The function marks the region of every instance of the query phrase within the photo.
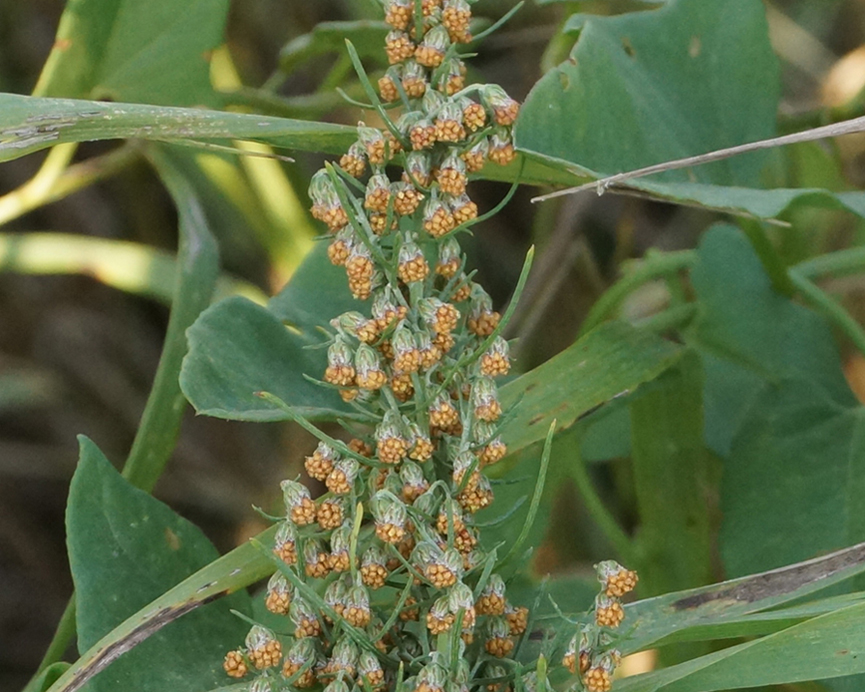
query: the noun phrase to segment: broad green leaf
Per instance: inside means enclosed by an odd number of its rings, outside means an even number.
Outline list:
[[[680,348],[652,334],[619,322],[611,322],[591,332],[564,351],[540,366],[510,382],[501,389],[500,397],[505,410],[514,405],[514,411],[502,436],[511,451],[521,449],[544,438],[551,422],[556,418],[558,430],[566,429],[589,411],[616,397],[628,393],[644,382],[652,380],[678,360],[682,353]]]
[[[609,322],[592,331],[567,349],[545,363],[503,386],[499,395],[506,411],[512,408],[501,436],[509,448],[509,459],[487,469],[490,475],[500,479],[506,475],[518,480],[495,487],[497,503],[481,514],[481,521],[493,521],[504,513],[502,509],[510,507],[532,493],[537,474],[538,456],[530,446],[544,439],[554,418],[559,432],[571,428],[582,416],[654,379],[675,363],[683,355],[680,348],[650,333],[641,331],[621,322]],[[543,500],[530,535],[529,545],[539,544],[549,527],[551,510],[558,490],[571,479],[572,465],[580,463],[579,444],[574,435],[560,435],[555,441]],[[519,520],[511,518],[508,522],[482,531],[485,543],[489,548],[501,541],[513,541],[512,525]],[[515,514],[520,519],[525,518],[528,509],[528,503]]]
[[[303,328],[311,328],[315,326],[328,326],[330,320],[347,311],[363,309],[368,309],[368,303],[355,300],[349,290],[344,268],[335,266],[328,259],[326,241],[317,244],[280,292],[269,301],[268,309],[284,322]]]
[[[618,683],[617,690],[621,692],[705,692],[799,682],[823,678],[832,678],[865,672],[865,628],[860,626],[865,613],[865,603],[859,603],[813,618],[775,633],[674,666],[623,680]]]
[[[209,55],[222,41],[229,0],[149,0],[143,3],[132,0],[69,0],[62,15],[54,46],[35,90],[36,95],[176,105],[202,105],[213,102],[209,76]]]
[[[660,377],[651,388],[634,398],[631,407],[632,462],[639,520],[639,570],[645,594],[656,595],[712,582],[712,520],[710,498],[716,494],[711,486],[708,453],[703,444],[702,392],[703,387],[701,366],[697,355],[691,352]],[[666,663],[689,658],[706,650],[679,647],[662,652]]]
[[[79,650],[88,650],[136,612],[218,557],[216,550],[196,527],[144,492],[133,487],[118,474],[92,441],[82,436],[80,461],[72,480],[66,519],[70,562],[76,593]],[[213,687],[222,680],[220,664],[227,642],[241,641],[247,627],[228,611],[231,607],[244,612],[250,610],[247,596],[237,594],[215,604],[204,606],[154,633],[92,680],[89,690],[167,691],[201,685],[208,680]],[[177,604],[152,613],[154,623],[165,622],[192,607]],[[141,626],[126,644],[137,644],[150,629]],[[74,673],[74,668],[63,674],[54,687]]]
[[[274,562],[252,542],[247,542],[199,570],[140,609],[112,630],[85,652],[50,688],[50,692],[64,692],[71,688],[77,688],[144,638],[159,630],[174,620],[191,611],[226,595],[234,593],[272,574],[274,570]],[[265,545],[272,541],[276,531],[275,526],[256,536],[256,540]]]
[[[831,399],[843,406],[855,406],[855,400],[844,378],[836,343],[826,322],[819,316],[775,291],[751,245],[741,232],[729,226],[717,225],[704,234],[698,250],[698,259],[691,272],[691,278],[700,306],[698,318],[686,334],[687,342],[703,355],[706,378],[705,401],[708,445],[721,456],[728,455],[733,435],[744,420],[750,403],[766,383],[777,383],[785,379],[803,378],[812,382],[815,388],[825,390]]]
[[[299,414],[314,420],[333,419],[339,416],[351,417],[351,410],[341,400],[337,392],[305,379],[304,375],[322,377],[326,366],[326,350],[314,347],[323,343],[323,337],[314,331],[314,325],[293,325],[287,328],[272,312],[240,297],[226,300],[209,307],[188,331],[190,349],[180,375],[181,388],[198,413],[227,419],[265,421],[286,420],[286,414],[257,396],[257,392],[265,391],[275,395],[297,410]]]
[[[865,408],[859,405],[845,406],[834,399],[813,380],[791,379],[763,389],[748,409],[725,466],[722,490],[723,524],[720,538],[722,555],[728,574],[735,575],[786,564],[865,539],[865,518],[862,514],[862,499],[865,494]]]
[[[528,96],[516,128],[516,142],[519,148],[568,161],[598,172],[614,173],[773,136],[779,91],[778,66],[770,46],[764,7],[758,0],[736,0],[721,4],[690,0],[674,0],[657,9],[612,17],[573,16],[565,28],[580,32],[570,59],[544,76]],[[691,180],[719,184],[754,184],[765,157],[749,155],[689,170],[665,173],[665,180]]]
[[[726,623],[741,621],[743,617],[775,609],[780,605],[796,601],[865,572],[865,543],[829,555],[779,569],[690,590],[671,593],[626,605],[626,621],[630,634],[621,644],[622,653],[630,653],[670,641],[709,639],[716,636],[725,636]],[[804,617],[810,614],[804,606],[802,611],[794,610],[784,616]],[[816,603],[813,612],[820,612]]]

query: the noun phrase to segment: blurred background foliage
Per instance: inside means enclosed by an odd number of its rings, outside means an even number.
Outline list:
[[[167,322],[172,258],[178,243],[176,212],[161,183],[131,145],[105,142],[78,146],[73,161],[100,161],[82,174],[96,179],[68,196],[35,209],[0,204],[1,233],[65,233],[96,240],[129,241],[154,248],[156,261],[147,286],[136,284],[134,247],[87,245],[76,260],[75,248],[44,235],[28,260],[10,271],[0,236],[0,642],[0,690],[20,689],[35,669],[71,592],[62,521],[69,481],[78,456],[76,434],[87,434],[117,464],[128,454],[155,371]],[[594,302],[619,276],[622,263],[650,251],[694,248],[701,233],[719,217],[709,211],[614,195],[569,197],[535,206],[529,203],[533,188],[519,190],[507,212],[484,223],[467,246],[471,263],[499,306],[507,300],[531,243],[539,248],[534,270],[509,330],[520,372],[541,364],[572,343]],[[341,35],[308,38],[321,21],[379,19],[376,2],[323,0],[313,3],[262,0],[231,3],[225,45],[211,57],[211,78],[217,91],[212,105],[354,125],[361,114],[335,95],[336,85],[357,96],[359,89],[341,45]],[[323,158],[297,154],[297,164],[204,151],[185,151],[175,162],[199,179],[206,205],[215,210],[225,279],[222,288],[261,297],[280,290],[311,246],[315,231],[307,214],[306,183]],[[312,438],[290,424],[248,425],[187,414],[173,459],[154,493],[199,526],[224,552],[263,528],[250,506],[272,507],[278,499],[278,481],[298,470]],[[782,66],[781,132],[794,131],[862,113],[861,91],[865,82],[865,2],[861,0],[793,0],[766,3],[773,46]],[[558,33],[573,11],[612,15],[646,6],[643,2],[609,1],[528,3],[515,20],[484,42],[472,80],[499,83],[521,101],[544,72],[566,58],[575,38]],[[31,94],[51,48],[64,3],[59,0],[0,0],[0,92]],[[586,573],[594,559],[611,549],[581,503],[572,478],[558,479],[551,501],[552,522],[534,563],[537,572]],[[865,184],[865,136],[778,150],[767,185],[854,189]],[[787,214],[792,226],[767,231],[782,259],[788,264],[864,242],[862,219],[838,211],[799,206]],[[632,527],[637,511],[628,465],[612,463],[592,471],[602,495],[624,527]],[[631,320],[654,313],[669,300],[669,285],[652,281],[630,296],[621,311]],[[865,322],[865,282],[856,276],[833,279],[823,284],[861,322]],[[47,155],[38,153],[0,166],[0,196],[19,188],[35,175]],[[848,381],[861,399],[865,393],[865,360],[840,338]],[[477,182],[474,195],[482,209],[493,207],[508,189],[503,183]],[[496,19],[513,7],[512,0],[480,0],[474,14]],[[566,456],[576,443],[563,436],[553,453]],[[604,440],[598,458],[608,458],[611,440]],[[592,440],[582,450],[590,460]]]

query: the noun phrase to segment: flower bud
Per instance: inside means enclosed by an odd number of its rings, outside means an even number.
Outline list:
[[[617,600],[606,595],[606,593],[600,593],[595,600],[595,621],[597,625],[601,627],[616,628],[620,625],[625,615],[624,611],[621,605]]]
[[[245,643],[249,658],[255,667],[259,669],[269,668],[278,664],[281,658],[282,652],[281,645],[272,631],[256,624],[250,630],[246,638]]]
[[[317,539],[308,539],[304,545],[303,553],[304,557],[306,575],[311,578],[323,578],[330,572],[329,563],[329,555],[321,541]]]
[[[495,163],[503,166],[509,164],[515,159],[516,155],[510,135],[507,131],[497,130],[492,135],[489,140],[489,145],[488,158]]]
[[[515,121],[519,112],[519,103],[513,99],[498,85],[490,84],[484,87],[481,91],[481,98],[488,107],[494,113],[494,119],[499,126],[507,126],[512,125]]]
[[[480,370],[482,374],[491,377],[499,376],[507,374],[510,370],[509,349],[507,342],[502,337],[496,337],[493,342],[487,350],[481,357],[480,362]]]
[[[471,34],[469,28],[471,17],[471,8],[466,0],[444,0],[442,16],[442,24],[446,29],[452,42],[457,43],[467,43],[471,41]]]
[[[504,618],[498,617],[490,617],[487,622],[487,635],[485,643],[485,650],[491,655],[500,658],[507,657],[514,648],[514,642],[510,635],[508,623]]]
[[[313,686],[316,682],[314,671],[314,666],[317,656],[313,640],[309,638],[300,638],[291,648],[285,658],[282,670],[283,677],[289,679],[294,678],[292,685],[297,688],[307,688]],[[303,667],[307,666],[303,672],[299,673]]]
[[[227,653],[224,659],[223,668],[228,676],[234,678],[243,678],[249,671],[247,662],[242,651],[236,650]]]
[[[275,543],[273,552],[287,565],[291,565],[295,564],[297,560],[296,543],[296,530],[294,524],[290,521],[285,521],[280,524],[275,537]]]
[[[388,412],[376,429],[375,435],[376,441],[376,455],[381,462],[388,464],[397,464],[407,455],[409,444],[403,434],[404,425],[399,416],[392,412]]]
[[[454,57],[445,61],[441,69],[437,71],[438,76],[435,87],[438,91],[447,95],[451,96],[462,90],[465,86],[466,65],[458,57]]]
[[[505,606],[505,616],[509,629],[511,635],[517,636],[523,634],[526,629],[528,621],[528,609],[523,606],[516,607],[509,603]]]
[[[390,200],[390,182],[386,175],[382,174],[372,175],[366,185],[364,204],[364,208],[373,211],[385,213],[388,208]]]
[[[370,164],[376,166],[380,166],[384,164],[386,160],[386,145],[384,136],[380,130],[376,128],[367,127],[363,122],[358,122],[358,139],[365,150]]]
[[[291,588],[289,583],[285,577],[281,572],[275,572],[267,583],[265,606],[271,612],[285,616],[288,612],[291,600]]]
[[[407,515],[405,505],[391,493],[387,491],[379,491],[372,497],[371,507],[375,523],[376,535],[384,542],[394,544],[398,543],[404,538]]]
[[[438,67],[442,62],[446,52],[451,42],[446,28],[442,26],[436,26],[427,32],[422,41],[418,46],[414,53],[415,60],[421,65],[431,68]]]
[[[496,387],[492,380],[488,377],[477,377],[473,384],[471,392],[471,401],[476,419],[488,422],[493,422],[498,419],[501,414],[501,406],[498,399],[498,395]]]
[[[339,386],[349,386],[354,383],[355,375],[355,370],[352,364],[353,352],[347,343],[342,338],[338,337],[330,347],[329,345],[327,354],[328,364],[324,378],[326,382]]]
[[[353,177],[358,178],[364,174],[366,167],[366,161],[367,153],[363,144],[359,141],[352,144],[346,153],[340,158],[339,165],[344,171]]]
[[[402,62],[415,55],[415,46],[408,34],[403,31],[393,30],[387,34],[386,39],[385,50],[390,64],[394,64]]]
[[[428,118],[422,118],[412,125],[409,131],[409,139],[412,145],[413,152],[419,152],[423,150],[429,149],[436,143],[436,127]],[[421,182],[420,178],[415,179]],[[429,184],[427,181],[424,186]]]
[[[456,221],[449,206],[433,196],[427,203],[424,209],[423,228],[428,234],[434,238],[440,238],[448,233],[456,227]]]
[[[353,525],[350,516],[341,526],[333,531],[330,538],[330,553],[328,556],[328,565],[331,571],[338,573],[347,571],[350,567],[350,544]]]
[[[358,669],[358,675],[364,681],[374,690],[383,686],[385,678],[383,669],[376,656],[368,651],[364,650],[359,654]]]
[[[479,596],[476,606],[478,614],[483,615],[504,615],[505,611],[505,585],[500,575],[496,573],[492,573],[486,585]]]
[[[476,620],[476,611],[474,603],[474,598],[471,589],[461,582],[457,582],[450,591],[448,595],[450,610],[458,616],[459,612],[463,611],[462,624],[463,630],[470,630],[474,627]]]
[[[347,597],[346,607],[343,613],[344,619],[350,624],[359,628],[364,628],[370,623],[371,617],[371,613],[368,593],[365,587],[361,585],[355,585],[349,589]]]
[[[447,102],[439,111],[435,121],[435,139],[440,142],[460,142],[466,138],[466,131],[462,124],[462,112],[458,103],[454,102]]]
[[[455,223],[459,225],[470,222],[478,217],[478,209],[477,204],[470,199],[466,194],[462,194],[454,197],[450,200],[449,204]]]
[[[426,70],[414,60],[409,60],[404,63],[404,68],[402,74],[402,85],[406,95],[410,98],[420,98],[424,96],[427,86],[427,79]]]
[[[364,552],[360,573],[364,584],[373,589],[381,588],[385,583],[388,573],[386,566],[386,557],[380,547],[373,545]]]
[[[440,190],[445,193],[454,196],[460,196],[465,193],[467,180],[465,162],[461,159],[456,151],[452,151],[443,161],[440,167],[436,177]]]
[[[431,635],[436,635],[448,631],[455,621],[455,616],[450,610],[447,597],[443,596],[436,600],[431,607],[426,617],[426,625]]]
[[[305,637],[318,637],[321,633],[321,623],[319,622],[313,609],[304,599],[296,595],[291,604],[289,611],[289,615],[295,627],[294,635],[296,639],[301,639]]]
[[[382,368],[379,357],[375,350],[366,344],[360,344],[357,349],[355,355],[356,379],[357,384],[361,389],[372,390],[380,389],[387,381],[387,376]]]
[[[610,597],[621,597],[634,589],[637,583],[638,579],[637,573],[631,570],[628,570],[612,559],[602,562],[595,566],[599,581],[603,584],[606,595]]]
[[[424,188],[428,188],[432,181],[432,166],[429,154],[423,151],[411,151],[406,156],[406,164],[403,176],[404,181],[413,185],[417,184]]]
[[[292,522],[298,526],[305,526],[315,521],[315,506],[311,499],[309,491],[305,486],[295,481],[285,480],[280,484],[288,517]]]
[[[402,463],[399,473],[399,476],[403,483],[402,490],[402,496],[406,503],[412,503],[429,488],[429,483],[424,476],[422,469],[415,463],[407,460]]]
[[[390,25],[393,29],[400,31],[405,31],[411,23],[414,9],[414,3],[410,0],[386,0],[385,5],[385,22]]]
[[[393,65],[387,70],[383,76],[378,79],[378,83],[379,93],[382,100],[387,103],[393,102],[398,100],[400,96],[396,85],[401,79],[402,70],[400,65]]]
[[[351,492],[352,487],[360,469],[359,463],[354,458],[346,458],[338,461],[334,466],[332,472],[325,478],[325,484],[329,491],[337,495],[345,495]]]
[[[422,281],[429,275],[429,266],[422,252],[416,243],[411,241],[403,243],[398,256],[398,278],[406,284],[414,282]]]

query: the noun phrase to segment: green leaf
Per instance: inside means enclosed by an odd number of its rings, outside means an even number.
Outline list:
[[[636,602],[626,606],[626,624],[630,629],[630,634],[620,645],[622,652],[627,654],[671,641],[703,640],[730,634],[725,629],[726,623],[741,621],[744,617],[766,612],[783,604],[800,600],[865,572],[865,543],[826,556],[771,571],[684,591],[680,591]],[[804,606],[802,611],[792,610],[783,617],[805,617],[810,613]],[[824,612],[815,604],[813,612]]]
[[[281,49],[279,57],[280,70],[287,74],[292,72],[301,63],[315,56],[330,53],[337,53],[341,56],[345,56],[345,41],[350,40],[362,57],[374,57],[381,61],[385,60],[382,49],[387,34],[392,28],[383,21],[360,20],[358,21],[334,21],[318,23],[311,32],[293,39]]]
[[[732,575],[779,566],[860,541],[865,539],[865,522],[861,510],[865,486],[865,407],[841,405],[814,381],[791,379],[764,389],[749,408],[725,466],[722,493],[723,524],[720,538],[722,554],[727,571]]]
[[[702,373],[698,356],[691,352],[657,380],[654,386],[634,398],[631,407],[632,462],[639,520],[639,570],[646,593],[656,595],[712,582],[712,565],[713,541],[709,499],[715,495],[711,486],[708,453],[703,444]],[[684,660],[707,650],[677,647],[663,652],[665,662]]]
[[[844,377],[837,347],[827,323],[819,316],[775,291],[751,245],[741,232],[730,226],[716,225],[702,237],[691,278],[700,308],[697,320],[686,333],[687,342],[702,354],[706,375],[705,401],[707,426],[707,444],[721,456],[728,456],[733,435],[745,419],[750,404],[765,385],[788,379],[804,378],[826,392],[831,399],[844,407],[856,404]]]
[[[121,103],[108,103],[80,100],[39,98],[0,93],[0,161],[11,160],[62,142],[136,138],[181,143],[198,140],[230,144],[231,140],[242,139],[262,142],[289,149],[343,153],[356,139],[356,128],[339,125],[273,117],[195,109]]]
[[[92,442],[82,436],[80,462],[71,482],[67,518],[68,548],[77,601],[77,627],[81,651],[89,649],[131,615],[219,556],[216,551],[198,529],[144,492],[126,483]],[[166,691],[221,683],[220,663],[227,643],[242,641],[246,625],[229,612],[230,607],[248,613],[250,605],[246,594],[236,594],[217,603],[206,605],[155,632],[130,652],[131,645],[137,644],[150,629],[142,628],[114,653],[128,651],[90,683],[90,690]],[[154,622],[169,622],[187,609],[153,611]],[[72,668],[58,680],[57,687],[74,672]]]
[[[299,328],[311,329],[317,326],[329,327],[330,320],[347,311],[363,309],[369,304],[356,300],[349,291],[344,268],[335,266],[327,259],[327,242],[321,242],[316,245],[280,292],[269,301],[268,309],[282,320]]]
[[[58,662],[50,665],[46,668],[29,682],[22,692],[43,692],[51,687],[63,673],[70,668],[69,662]]]
[[[557,430],[566,429],[589,411],[616,397],[631,391],[644,382],[652,380],[678,360],[682,353],[680,348],[650,333],[642,331],[620,322],[610,322],[594,330],[564,351],[537,368],[517,378],[501,388],[500,396],[504,409],[516,406],[502,436],[511,451],[520,450],[544,438],[553,418],[558,421]]]
[[[179,229],[178,269],[171,311],[164,344],[151,390],[128,458],[123,470],[123,476],[136,486],[149,491],[154,487],[174,448],[186,404],[178,382],[182,361],[187,351],[185,332],[211,300],[219,269],[219,257],[216,242],[209,230],[204,210],[185,178],[154,150],[151,155],[178,209]]]
[[[149,0],[143,3],[132,0],[69,0],[63,13],[54,46],[35,90],[37,95],[177,105],[201,105],[213,102],[209,76],[209,54],[221,43],[229,4],[228,0]]]
[[[304,378],[304,373],[321,376],[326,368],[326,350],[306,348],[319,345],[325,340],[313,331],[313,325],[293,325],[287,328],[272,312],[240,297],[225,300],[208,308],[188,331],[190,350],[184,362],[180,377],[181,388],[198,413],[226,419],[260,421],[287,420],[287,414],[255,395],[262,390],[272,393],[296,409],[298,414],[313,420],[331,420],[338,416],[351,417],[350,409],[343,403],[335,390],[326,388]]]
[[[778,67],[770,46],[764,7],[758,0],[736,0],[722,5],[694,0],[673,0],[659,9],[610,17],[573,16],[565,28],[581,32],[569,60],[545,75],[533,88],[523,107],[515,134],[518,147],[608,174],[773,136],[779,92]],[[720,184],[754,184],[766,156],[750,155],[692,169],[664,174],[666,180],[691,180]]]
[[[816,617],[773,634],[671,667],[619,681],[616,689],[621,692],[704,692],[798,682],[843,676],[865,672],[865,629],[860,626],[865,613],[865,602],[853,605]]]

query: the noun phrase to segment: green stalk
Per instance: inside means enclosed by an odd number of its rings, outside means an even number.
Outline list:
[[[206,218],[200,202],[188,182],[155,147],[150,152],[152,160],[177,205],[179,216],[178,274],[173,303],[162,353],[149,397],[137,432],[123,471],[123,476],[133,484],[147,491],[151,491],[163,470],[174,448],[186,402],[179,385],[179,375],[182,362],[187,350],[185,331],[210,303],[218,274],[218,247],[208,228]]]
[[[844,309],[842,305],[795,269],[790,269],[788,274],[792,283],[802,296],[831,321],[837,325],[850,340],[861,354],[865,355],[865,331],[859,323]]]
[[[628,274],[604,293],[592,308],[581,326],[578,338],[583,336],[609,318],[624,300],[638,288],[649,282],[689,268],[694,264],[697,258],[697,253],[694,249],[670,253],[654,254],[646,257],[637,267],[634,271]]]

